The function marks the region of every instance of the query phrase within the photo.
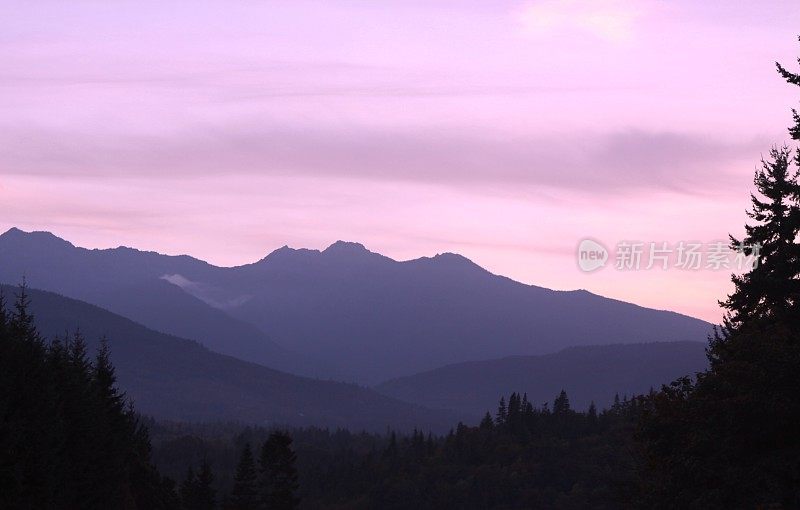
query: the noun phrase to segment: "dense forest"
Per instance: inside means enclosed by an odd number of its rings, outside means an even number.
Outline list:
[[[296,467],[300,483],[296,492],[301,508],[561,508],[625,508],[635,488],[632,436],[643,400],[618,399],[612,408],[598,413],[593,407],[586,414],[571,410],[568,397],[564,392],[550,405],[534,407],[524,395],[512,394],[507,401],[502,399],[495,414],[487,414],[478,426],[457,425],[448,435],[436,437],[418,430],[406,435],[390,431],[384,434],[353,433],[345,430],[295,429],[290,431],[297,460]],[[235,493],[242,466],[251,455],[250,445],[261,444],[271,436],[268,429],[230,424],[189,425],[152,422],[155,462],[163,472],[179,478],[188,464],[200,465],[213,458],[214,486],[220,497],[221,508],[251,508],[233,505],[224,495]]]
[[[105,344],[91,357],[79,332],[47,340],[37,332],[23,284],[9,307],[0,299],[0,508],[50,509],[167,508],[203,509],[378,508],[505,508],[602,509],[625,508],[800,508],[800,242],[800,152],[786,147],[774,148],[755,175],[755,190],[744,239],[730,238],[733,247],[756,255],[757,264],[748,273],[733,277],[734,292],[721,304],[728,313],[708,346],[709,369],[642,396],[617,400],[609,410],[574,412],[563,392],[550,404],[537,404],[514,392],[474,427],[458,423],[448,435],[435,437],[425,432],[372,434],[311,429],[281,430],[218,424],[194,425],[156,422],[138,417],[117,386]],[[779,73],[791,84],[800,85],[800,76],[778,66]],[[800,114],[795,113],[790,135],[800,141]]]

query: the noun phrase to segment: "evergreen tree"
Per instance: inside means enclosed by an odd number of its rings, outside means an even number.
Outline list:
[[[29,313],[30,304],[30,300],[27,293],[27,285],[24,278],[19,288],[14,305],[14,309],[11,316],[10,326],[13,332],[17,334],[18,338],[24,339],[30,341],[34,344],[44,345],[35,328],[33,315]]]
[[[24,282],[18,292],[11,312],[3,311],[5,324],[0,342],[0,437],[0,508],[52,508],[55,503],[55,493],[62,485],[49,467],[57,458],[50,459],[50,453],[61,444],[58,438],[57,402],[53,394],[54,387],[46,362],[47,355],[44,344],[33,326],[33,318],[28,311],[29,302]]]
[[[800,186],[797,167],[792,170],[790,160],[791,152],[787,146],[770,150],[770,159],[762,161],[762,168],[756,172],[754,181],[759,195],[751,194],[752,208],[747,215],[757,223],[746,226],[746,236],[742,242],[731,236],[731,248],[746,252],[754,257],[755,265],[748,273],[731,277],[736,290],[721,304],[727,309],[723,334],[715,339],[713,354],[723,355],[724,341],[730,334],[746,325],[754,326],[756,322],[764,324],[778,322],[790,322],[796,327],[800,319],[800,246],[796,242],[800,228]]]
[[[298,476],[295,466],[296,456],[291,447],[292,439],[286,432],[273,432],[262,447],[259,461],[260,475],[260,493],[262,504],[269,510],[291,510],[297,508],[299,504],[299,499],[296,495],[298,488]]]
[[[257,473],[255,463],[250,444],[246,443],[242,451],[236,471],[233,487],[230,500],[232,510],[257,510],[259,501],[257,486]]]
[[[144,451],[141,451],[143,438],[136,437],[133,413],[126,410],[124,395],[119,393],[116,387],[116,379],[115,370],[110,359],[110,352],[106,338],[102,338],[93,364],[90,369],[91,376],[90,389],[95,399],[92,412],[94,441],[99,446],[93,457],[91,468],[95,475],[95,479],[103,481],[97,491],[106,491],[109,495],[122,493],[129,473],[128,466],[136,463],[136,458],[149,456],[149,440],[145,439]]]
[[[216,506],[215,491],[212,486],[214,477],[210,465],[205,458],[196,474],[190,466],[180,488],[180,494],[182,506],[185,510],[213,510]]]
[[[506,405],[505,398],[501,397],[498,407],[496,418],[496,422],[498,426],[505,425],[508,415],[507,407]]]
[[[214,478],[210,465],[204,457],[197,474],[195,510],[213,510],[216,506],[216,492],[212,486]]]
[[[752,195],[749,216],[755,223],[746,225],[745,245],[760,245],[756,265],[744,275],[733,276],[734,292],[722,304],[727,310],[723,327],[711,338],[708,352],[711,369],[697,375],[696,382],[686,376],[647,398],[638,434],[642,484],[642,507],[654,508],[800,508],[800,394],[800,293],[800,192],[797,168],[800,158],[785,147],[772,150],[755,177],[756,193]],[[800,84],[796,76],[779,66],[779,71],[791,84]],[[796,137],[799,133],[797,122],[790,132]]]
[[[779,73],[788,83],[798,86],[800,86],[800,74],[794,73],[784,68],[781,64],[776,62],[776,66]],[[789,132],[793,140],[800,141],[800,115],[797,110],[793,108],[792,110],[794,125],[789,127]],[[798,63],[800,63],[800,59],[798,59]]]
[[[587,422],[590,428],[593,429],[597,427],[598,423],[598,416],[596,407],[594,401],[592,401],[588,409],[587,414]]]
[[[519,395],[515,391],[509,396],[507,415],[507,420],[512,423],[518,422],[520,414],[521,408],[520,399]]]
[[[4,293],[2,289],[0,289],[0,338],[5,338],[6,331],[8,324],[8,318],[6,310],[6,301]]]
[[[383,453],[383,457],[389,459],[393,459],[397,457],[398,451],[397,436],[395,431],[391,431],[389,436],[389,440],[386,448]]]
[[[479,428],[485,430],[491,431],[494,427],[494,422],[492,418],[490,413],[487,411],[484,416],[480,423]]]
[[[569,399],[565,390],[562,389],[560,393],[553,403],[553,415],[565,415],[571,411]]]

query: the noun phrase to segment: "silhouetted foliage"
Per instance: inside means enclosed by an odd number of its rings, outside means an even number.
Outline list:
[[[234,479],[235,483],[232,489],[229,508],[233,510],[257,510],[259,506],[258,479],[255,462],[250,443],[246,443],[242,451]]]
[[[800,508],[800,414],[800,320],[800,187],[798,180],[800,153],[783,147],[773,149],[755,176],[756,194],[752,195],[752,207],[748,214],[754,223],[746,226],[745,245],[761,245],[757,257],[757,265],[744,275],[733,276],[734,292],[722,304],[727,310],[724,324],[711,339],[708,351],[711,369],[697,375],[696,380],[682,378],[647,398],[638,434],[642,507],[659,509],[684,508],[722,509],[735,508]],[[800,77],[778,65],[779,73],[791,83],[800,86]],[[800,140],[800,119],[794,111],[796,125],[789,130],[794,140]],[[740,243],[731,236],[734,246]]]
[[[175,498],[170,481],[161,478],[150,463],[150,444],[148,435],[115,387],[114,369],[110,362],[108,348],[104,342],[93,363],[89,360],[84,340],[79,331],[46,343],[37,332],[29,307],[27,290],[24,284],[19,288],[12,311],[7,310],[4,298],[0,299],[0,508],[71,509],[144,508],[174,508]]]
[[[559,414],[549,411],[550,406],[533,406],[522,394],[514,393],[502,401],[508,404],[507,420],[501,424],[488,417],[475,427],[459,424],[447,436],[437,437],[415,430],[406,435],[391,431],[381,435],[312,429],[293,429],[291,434],[297,455],[296,495],[302,498],[300,508],[462,509],[509,508],[609,509],[628,508],[635,486],[631,440],[641,408],[642,398],[621,401],[614,408],[592,414],[569,410]],[[237,482],[243,444],[269,443],[270,429],[220,425],[155,424],[156,458],[163,472],[178,474],[200,452],[213,460],[221,477],[232,482],[218,485],[220,493],[229,493],[231,503]],[[557,397],[562,402],[569,399],[563,394]]]
[[[296,495],[298,487],[298,474],[295,466],[296,456],[292,448],[292,438],[285,432],[277,431],[272,433],[262,447],[259,462],[259,468],[260,476],[259,481],[260,497],[264,508],[278,510],[291,510],[297,508],[299,501]]]

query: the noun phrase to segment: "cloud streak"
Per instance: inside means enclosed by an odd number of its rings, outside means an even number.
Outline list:
[[[61,177],[140,178],[211,176],[217,175],[300,176],[445,184],[452,186],[488,185],[496,187],[539,186],[605,193],[623,193],[638,190],[663,190],[693,192],[711,187],[725,187],[732,165],[756,158],[765,145],[763,139],[732,143],[697,134],[633,130],[616,132],[528,137],[493,136],[467,131],[395,131],[360,128],[346,129],[279,128],[246,130],[216,126],[174,136],[102,136],[50,130],[4,130],[0,138],[0,173]]]

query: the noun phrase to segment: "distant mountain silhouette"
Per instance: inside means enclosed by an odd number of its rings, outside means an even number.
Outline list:
[[[362,245],[338,242],[324,251],[279,249],[257,263],[213,275],[215,286],[234,288],[251,297],[228,313],[260,326],[300,353],[317,353],[363,382],[374,382],[458,362],[514,355],[554,352],[572,345],[651,342],[656,341],[705,341],[711,327],[708,323],[675,313],[649,309],[580,291],[561,292],[523,284],[488,272],[462,256],[449,253],[402,262],[367,251]]]
[[[443,431],[457,419],[456,414],[432,411],[393,399],[356,385],[303,378],[212,352],[196,342],[156,332],[127,319],[92,305],[52,293],[28,289],[37,327],[47,338],[77,329],[86,337],[92,356],[103,334],[108,337],[112,361],[116,368],[120,386],[134,401],[137,411],[162,419],[186,421],[237,421],[241,423],[340,427],[384,432],[388,427],[407,430],[415,427]],[[0,289],[11,302],[17,287],[2,285]]]
[[[212,350],[269,366],[314,373],[308,364],[275,342],[258,327],[228,315],[219,304],[215,307],[183,290],[162,276],[179,273],[190,276],[204,275],[216,269],[205,262],[186,256],[169,256],[122,247],[104,250],[90,250],[78,247],[47,232],[26,232],[13,228],[0,236],[0,283],[17,285],[24,276],[30,286],[51,291],[91,303],[162,332],[199,341]]]
[[[29,234],[13,229],[0,237],[0,281],[15,284],[24,273],[32,285],[92,302],[158,330],[198,340],[217,351],[293,371],[338,377],[369,384],[458,362],[516,355],[542,354],[575,345],[695,340],[704,341],[711,325],[677,313],[649,309],[591,294],[586,291],[556,291],[524,284],[488,272],[462,256],[449,253],[402,262],[369,251],[361,244],[338,241],[323,251],[282,247],[254,264],[222,269],[187,256],[175,257],[130,249],[90,250],[78,248],[48,233]],[[270,338],[294,353],[324,364],[310,367],[284,357]]]
[[[557,353],[537,356],[517,356],[500,359],[456,364],[382,383],[375,388],[389,396],[429,407],[454,410],[476,419],[488,410],[494,411],[499,395],[513,391],[527,392],[529,399],[537,405],[551,401],[563,389],[567,391],[573,408],[585,410],[593,400],[599,409],[611,405],[615,394],[631,396],[648,392],[650,388],[657,389],[681,376],[691,375],[706,369],[705,342],[659,342],[659,343],[571,347]]]

